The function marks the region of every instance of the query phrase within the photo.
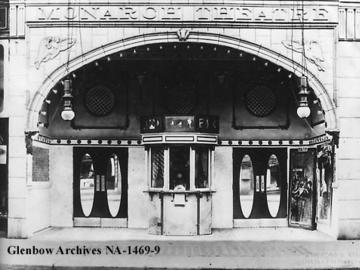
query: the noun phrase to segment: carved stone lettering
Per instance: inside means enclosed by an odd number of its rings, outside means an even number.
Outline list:
[[[147,7],[145,10],[144,14],[143,15],[144,18],[148,20],[152,20],[156,19],[157,15],[157,10],[155,8],[151,7]]]
[[[213,19],[216,20],[234,20],[234,8],[220,7],[215,7],[214,10],[214,14]]]
[[[60,8],[52,8],[48,9],[42,8],[38,8],[39,14],[37,19],[41,21],[44,20],[48,21],[49,20],[60,20]]]
[[[138,11],[131,7],[123,7],[125,8],[120,8],[120,13],[119,20],[137,20],[138,18]]]
[[[236,20],[241,21],[250,21],[252,18],[252,11],[248,8],[238,8],[236,11]]]
[[[326,9],[322,8],[317,8],[319,9],[315,9],[314,21],[327,21],[327,15],[328,11]]]
[[[65,19],[69,20],[73,20],[77,18],[77,15],[75,9],[72,7],[68,7],[65,15]]]
[[[162,7],[161,10],[161,17],[165,20],[181,20],[181,9],[180,7],[176,8],[172,7]]]
[[[29,7],[29,12],[27,12],[27,21],[33,23],[37,22],[56,21],[115,21],[119,22],[124,21],[165,21],[174,20],[214,22],[221,22],[225,21],[232,22],[275,22],[301,23],[303,21],[309,23],[314,22],[318,23],[320,22],[325,23],[337,20],[337,14],[336,9],[332,9],[328,7],[307,7],[303,10],[302,8],[287,7],[247,6],[239,7],[219,5],[209,6],[205,5],[199,6],[159,6],[155,5],[139,6],[123,5],[105,6],[87,5],[78,6],[74,5],[67,7],[62,6],[60,7],[44,6],[40,7]],[[31,11],[36,8],[35,12]]]
[[[279,22],[288,20],[287,19],[287,14],[285,9],[281,8],[275,8],[277,9],[273,10],[273,20]]]
[[[256,12],[255,17],[255,21],[272,21],[273,19],[273,15],[271,11],[272,10],[258,10],[260,11]]]
[[[100,9],[95,7],[91,8],[83,8],[83,6],[80,10],[80,19],[83,20],[97,20],[98,18],[98,10]]]
[[[196,10],[195,11],[195,17],[194,15],[195,20],[210,20],[211,18],[211,12],[209,8],[203,8],[201,7]]]

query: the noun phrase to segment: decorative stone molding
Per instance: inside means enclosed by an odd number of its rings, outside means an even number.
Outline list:
[[[339,8],[339,30],[338,32],[339,36],[339,40],[354,41],[360,41],[360,8],[348,7],[344,8]]]
[[[188,38],[190,34],[190,31],[186,29],[180,29],[177,31],[177,35],[179,39],[179,41],[186,41]]]
[[[70,48],[76,43],[76,39],[72,38],[63,38],[55,36],[49,36],[42,39],[39,45],[38,52],[37,56],[34,63],[34,64],[37,70],[40,66],[42,62],[46,62],[54,58],[59,55],[59,53],[66,50]]]
[[[315,65],[316,65],[319,71],[325,71],[324,64],[324,59],[322,49],[320,45],[317,41],[312,40],[305,42],[304,49],[304,51],[302,46],[301,41],[295,41],[291,40],[293,41],[282,41],[282,43],[286,48],[294,51],[298,53],[305,53],[305,58]]]

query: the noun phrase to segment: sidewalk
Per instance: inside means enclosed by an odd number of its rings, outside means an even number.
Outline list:
[[[219,231],[210,236],[191,237],[159,236],[150,236],[141,230],[133,230],[121,231],[114,229],[109,230],[84,228],[78,229],[53,229],[39,233],[30,239],[0,239],[0,269],[116,269],[143,268],[202,269],[206,268],[229,269],[360,269],[360,241],[336,241],[318,232],[314,232],[287,228],[281,229],[242,229],[238,231]],[[21,249],[25,253],[39,253],[37,254],[8,254],[12,253],[21,253]],[[45,254],[51,250],[53,254]]]

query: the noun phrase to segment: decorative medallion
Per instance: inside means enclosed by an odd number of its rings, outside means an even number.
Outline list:
[[[70,48],[76,43],[76,39],[72,38],[63,38],[56,36],[49,36],[42,39],[39,45],[38,52],[37,56],[34,63],[36,69],[40,69],[39,68],[42,62],[46,62],[54,58],[59,55],[59,53],[66,50]]]
[[[246,106],[249,111],[249,112],[258,117],[264,117],[268,115],[275,109],[276,105],[276,97],[274,93],[271,89],[264,85],[256,85],[256,86],[248,91],[245,96],[245,102]]]
[[[115,105],[115,97],[113,93],[108,87],[101,85],[97,85],[86,92],[85,96],[85,100],[84,100],[86,108],[90,111],[89,112],[96,116],[105,116],[109,114],[113,109]]]

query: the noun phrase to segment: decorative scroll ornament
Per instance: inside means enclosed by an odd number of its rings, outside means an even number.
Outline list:
[[[317,41],[311,41],[305,42],[305,57],[312,63],[317,66],[318,70],[321,71],[325,71],[324,64],[324,59],[322,49],[320,45]],[[300,41],[282,41],[282,43],[286,48],[294,51],[298,53],[302,53],[302,45]]]
[[[189,30],[185,29],[181,28],[183,29],[179,29],[177,32],[177,34],[179,41],[186,41],[188,39],[190,32]]]
[[[40,66],[42,62],[46,62],[50,60],[55,58],[59,53],[66,50],[70,48],[76,43],[76,39],[72,38],[63,38],[55,36],[49,36],[42,39],[39,45],[38,52],[36,59],[34,63],[34,64],[37,70]]]

